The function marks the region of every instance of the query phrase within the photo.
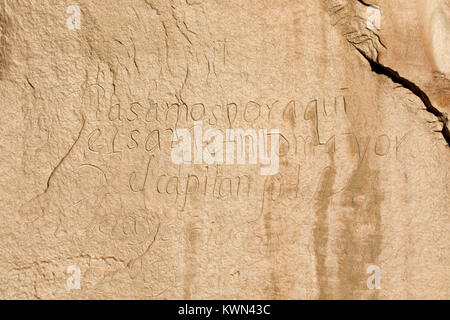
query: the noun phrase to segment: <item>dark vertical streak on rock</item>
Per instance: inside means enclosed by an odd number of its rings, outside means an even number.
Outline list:
[[[276,264],[276,256],[277,251],[275,247],[274,231],[272,225],[272,214],[271,201],[268,202],[269,207],[265,209],[267,210],[263,217],[264,221],[264,229],[267,239],[267,259],[270,263],[270,280],[268,285],[266,289],[268,299],[280,299],[279,279],[277,275]],[[272,183],[267,191],[269,195],[272,195],[274,191],[274,184]]]
[[[329,289],[328,276],[328,272],[326,264],[328,240],[329,230],[327,212],[331,202],[332,188],[336,174],[333,162],[330,166],[325,168],[322,177],[320,189],[316,199],[315,207],[316,219],[316,224],[313,231],[314,243],[314,248],[316,259],[316,274],[318,279],[319,291],[319,299],[328,299],[330,294]]]
[[[340,281],[337,299],[359,299],[363,298],[372,299],[377,299],[378,295],[378,290],[369,291],[366,287],[365,283],[367,278],[366,269],[368,265],[373,264],[377,265],[382,243],[381,228],[381,214],[380,205],[383,198],[379,189],[379,175],[378,170],[371,170],[367,164],[362,165],[359,171],[353,178],[351,184],[342,196],[342,201],[341,205],[350,209],[344,211],[351,213],[342,216],[343,222],[343,227],[340,245],[341,249],[337,250],[339,257],[339,265],[338,276]]]
[[[197,247],[200,241],[198,233],[194,226],[193,222],[188,222],[186,230],[186,241],[184,257],[184,266],[185,270],[184,275],[184,299],[188,300],[193,299],[192,285],[195,281],[194,282],[197,272],[198,268],[198,264],[197,260],[198,252]]]

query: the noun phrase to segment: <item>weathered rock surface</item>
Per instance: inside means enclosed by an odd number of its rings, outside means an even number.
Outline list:
[[[368,1],[346,0],[181,0],[29,1],[19,0],[0,3],[0,101],[3,112],[0,118],[0,298],[16,298],[263,299],[386,299],[449,298],[449,191],[449,142],[447,115],[450,111],[450,1],[371,1],[381,9],[380,26],[369,27]],[[179,128],[192,129],[200,123],[206,129],[280,129],[279,171],[274,175],[261,175],[261,164],[176,164],[171,160],[172,132]],[[81,272],[80,290],[68,288],[69,266],[77,266]],[[370,288],[373,268],[382,288]],[[76,7],[81,9],[78,27]]]

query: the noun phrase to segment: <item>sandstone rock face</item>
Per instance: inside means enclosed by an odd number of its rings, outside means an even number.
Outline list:
[[[449,299],[449,167],[450,159],[447,114],[450,109],[450,0],[383,1],[331,0],[182,0],[29,1],[19,0],[0,3],[0,91],[1,97],[0,174],[0,297],[4,299],[382,299]],[[190,149],[179,162],[173,153],[191,136]],[[250,136],[232,139],[230,132],[246,132]],[[262,161],[265,146],[272,162]]]

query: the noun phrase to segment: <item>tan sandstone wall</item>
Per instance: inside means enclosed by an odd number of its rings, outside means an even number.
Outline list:
[[[450,4],[449,0],[373,1],[381,10],[380,25],[368,27],[367,21],[373,18],[366,0],[79,0],[73,1],[7,0],[0,3],[0,129],[0,298],[53,299],[404,299],[449,299],[449,135],[447,120],[450,97]],[[273,175],[261,175],[261,164],[176,164],[171,160],[172,132],[180,127],[193,131],[199,123],[206,129],[279,129],[279,171]],[[73,276],[71,267],[80,271],[80,289],[71,287]],[[66,11],[71,4],[80,8],[80,25],[76,24],[76,11]],[[371,285],[375,275],[382,286]]]

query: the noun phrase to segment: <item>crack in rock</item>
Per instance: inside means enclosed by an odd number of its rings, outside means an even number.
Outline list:
[[[428,96],[421,88],[411,81],[403,77],[396,71],[389,67],[385,66],[378,62],[372,59],[363,51],[354,45],[356,49],[369,63],[373,72],[384,75],[388,77],[394,82],[409,90],[421,100],[425,106],[427,111],[436,116],[441,123],[443,123],[443,128],[441,132],[449,147],[450,145],[450,131],[448,125],[448,116],[446,112],[442,112],[435,107]]]
[[[369,63],[373,72],[389,77],[393,82],[398,84],[407,89],[419,98],[425,106],[426,111],[434,115],[443,125],[441,132],[448,146],[450,146],[450,131],[448,121],[448,115],[434,106],[426,93],[415,83],[401,76],[398,72],[391,68],[380,63],[378,59],[378,53],[380,48],[386,49],[386,46],[381,42],[381,38],[377,33],[373,32],[369,34],[363,24],[358,24],[356,28],[347,26],[342,22],[340,27],[345,31],[344,35],[346,39]],[[345,0],[337,1],[338,5],[332,6],[332,8],[337,6],[342,9],[348,6],[350,11],[345,14],[351,13],[352,4],[358,3],[367,7],[372,5],[363,0],[357,0],[354,2],[349,2]],[[332,16],[336,11],[330,10],[330,3],[334,4],[337,2],[329,1],[331,2],[326,2],[328,11]],[[370,42],[370,45],[366,46],[362,45],[367,43]],[[372,41],[378,40],[379,44],[375,42]]]

